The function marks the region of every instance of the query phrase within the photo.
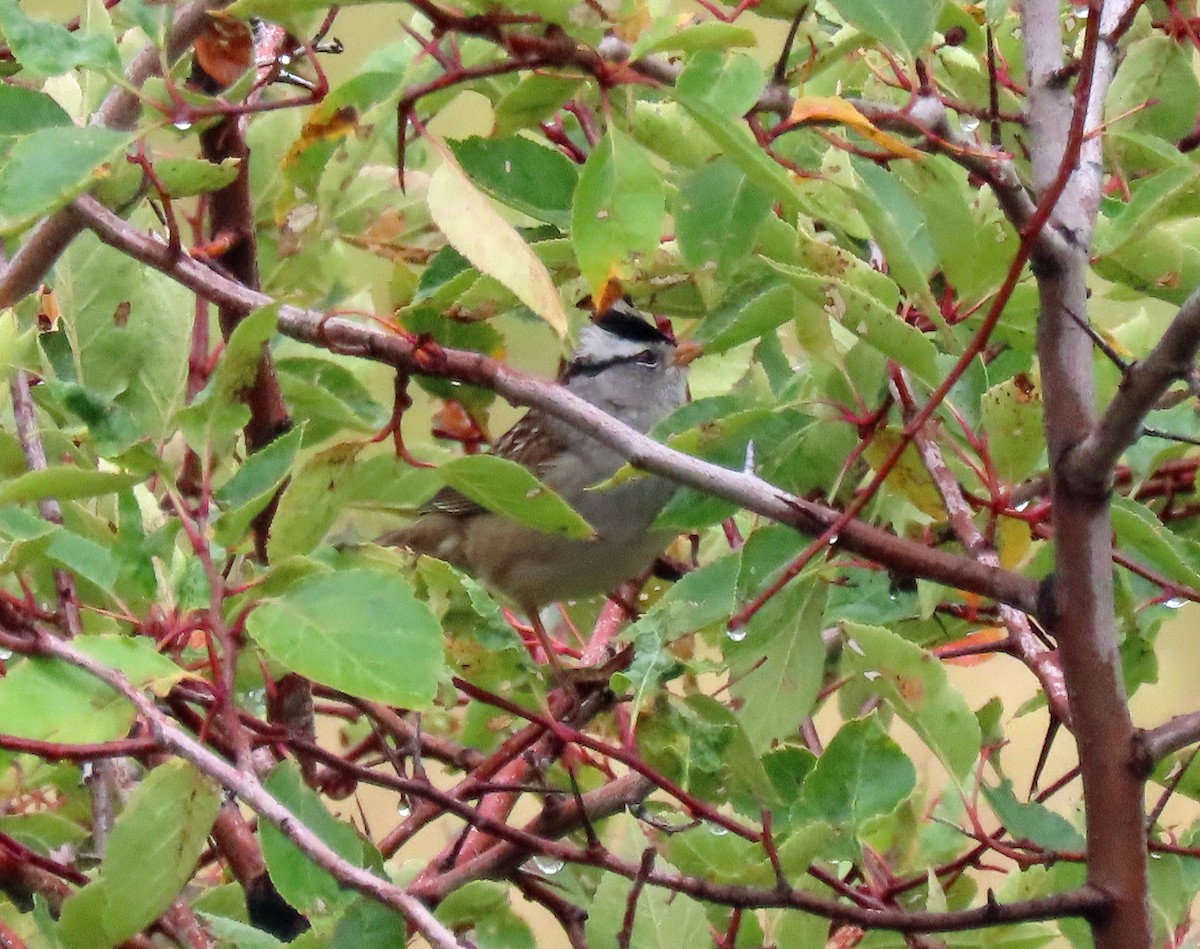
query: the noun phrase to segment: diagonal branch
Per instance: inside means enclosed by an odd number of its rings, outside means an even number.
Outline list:
[[[93,659],[66,642],[44,633],[38,635],[33,650],[62,660],[85,671],[111,687],[131,703],[146,722],[152,737],[162,745],[235,794],[264,819],[272,823],[305,853],[308,858],[334,876],[342,884],[399,912],[436,949],[463,949],[462,945],[444,925],[436,920],[426,906],[405,890],[363,868],[355,866],[341,857],[319,838],[294,814],[265,789],[253,775],[241,771],[188,735],[120,672]]]
[[[116,85],[90,119],[90,124],[117,129],[132,129],[141,107],[138,91],[146,80],[160,72],[164,52],[167,63],[181,57],[209,20],[209,13],[226,5],[230,0],[197,0],[179,10],[172,23],[166,50],[162,51],[152,43],[139,52],[126,71],[123,83]],[[54,263],[84,227],[68,207],[38,222],[8,265],[0,269],[0,307],[12,305],[35,290]]]
[[[378,361],[409,373],[443,376],[488,387],[515,404],[538,408],[585,431],[638,466],[811,535],[819,535],[839,520],[838,510],[789,494],[749,472],[732,471],[670,449],[635,431],[562,387],[530,378],[480,354],[430,347],[403,336],[290,305],[279,306],[279,329],[286,335],[330,350]],[[836,545],[911,575],[924,577],[1004,602],[1029,613],[1036,609],[1037,584],[1029,578],[917,543],[856,520],[839,529]],[[252,309],[275,303],[271,298],[220,276],[188,256],[172,256],[164,242],[133,227],[88,196],[75,200],[71,210],[107,244],[165,273],[212,301]]]
[[[1125,373],[1120,387],[1097,424],[1086,437],[1066,453],[1059,473],[1068,483],[1070,490],[1088,496],[1104,495],[1111,489],[1114,469],[1122,453],[1135,442],[1141,433],[1146,416],[1172,384],[1187,377],[1193,370],[1197,352],[1200,348],[1200,291],[1195,291],[1184,303],[1158,342],[1146,358],[1131,365]]]

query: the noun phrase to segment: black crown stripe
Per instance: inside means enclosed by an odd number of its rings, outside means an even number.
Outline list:
[[[595,320],[596,325],[617,337],[629,341],[649,343],[671,343],[670,339],[656,327],[645,320],[637,310],[622,301],[616,301],[604,315]]]

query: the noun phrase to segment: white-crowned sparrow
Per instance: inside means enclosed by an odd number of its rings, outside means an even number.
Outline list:
[[[414,524],[381,537],[378,542],[430,555],[460,567],[531,614],[546,603],[608,591],[649,567],[671,540],[672,534],[649,528],[676,488],[670,481],[654,476],[641,477],[604,490],[587,490],[613,475],[625,461],[609,448],[571,426],[535,409],[528,412],[494,444],[495,454],[524,465],[580,512],[596,531],[596,537],[582,541],[540,531],[487,511],[454,489],[445,488],[423,506]],[[579,345],[559,375],[560,385],[644,433],[686,400],[686,363],[694,354],[694,347],[679,347],[630,305],[619,301],[580,332]]]

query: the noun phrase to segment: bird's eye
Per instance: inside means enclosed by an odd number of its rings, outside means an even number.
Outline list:
[[[635,358],[638,365],[650,367],[658,366],[659,360],[659,356],[655,351],[649,349],[639,352]]]

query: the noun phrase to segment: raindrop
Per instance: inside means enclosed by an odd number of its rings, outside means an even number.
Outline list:
[[[840,538],[839,534],[834,534],[828,538],[827,544],[832,547],[838,543]]]
[[[412,807],[410,802],[405,798],[401,798],[397,806],[396,811],[398,818],[405,819],[412,815]]]
[[[1187,601],[1185,597],[1172,597],[1164,602],[1165,606],[1171,609],[1178,609],[1184,606]]]
[[[972,116],[964,116],[960,118],[960,126],[963,132],[969,134],[973,132],[980,126],[980,120]]]
[[[709,828],[713,836],[721,837],[726,836],[729,832],[728,828],[717,824],[711,824]]]
[[[173,123],[174,128],[180,131],[188,131],[192,126],[192,122],[182,119]]]
[[[727,630],[726,636],[731,642],[738,643],[742,642],[746,639],[747,631],[745,627],[735,627]]]
[[[563,861],[553,857],[545,855],[539,855],[534,857],[532,862],[538,871],[546,875],[553,875],[558,873],[563,869],[564,865]]]

